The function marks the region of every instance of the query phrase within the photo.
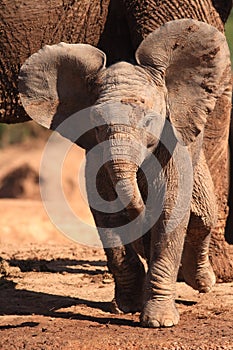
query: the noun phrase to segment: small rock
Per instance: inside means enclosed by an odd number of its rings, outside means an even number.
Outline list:
[[[5,260],[1,260],[0,263],[0,275],[4,276],[8,276],[10,273],[10,268],[11,270],[9,263]]]

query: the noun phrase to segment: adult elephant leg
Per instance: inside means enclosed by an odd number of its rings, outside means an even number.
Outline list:
[[[204,139],[204,151],[206,159],[214,185],[218,208],[218,219],[216,224],[212,231],[210,246],[210,257],[217,281],[229,281],[233,279],[233,247],[225,241],[224,235],[228,211],[227,203],[228,199],[229,182],[228,145],[229,130],[231,107],[231,100],[227,94],[224,94],[217,100],[215,109],[211,114],[205,130]],[[229,220],[227,229],[228,235],[228,241],[231,241],[229,237],[232,236],[232,228]]]
[[[201,152],[200,158],[195,168],[194,179],[194,184],[190,219],[187,232],[182,259],[182,265],[181,270],[186,283],[195,289],[199,290],[201,292],[206,292],[210,291],[216,280],[212,267],[209,260],[209,246],[211,235],[211,229],[215,226],[217,218],[217,206],[212,179],[203,153]]]
[[[229,173],[230,171],[229,188],[228,202],[229,208],[229,214],[227,220],[225,236],[227,241],[229,244],[233,244],[233,110],[232,108],[231,115],[230,132],[229,137],[230,157],[230,166]],[[233,105],[233,96],[232,98],[232,107]]]
[[[128,216],[125,210],[114,213],[105,213],[91,207],[91,209],[96,225],[99,229],[100,237],[101,238],[107,259],[107,264],[110,271],[113,275],[115,283],[115,295],[112,304],[112,311],[116,313],[125,312],[124,313],[141,311],[142,302],[142,298],[145,276],[145,270],[144,266],[130,243],[125,245],[121,242],[121,238],[117,234],[118,227],[125,225],[130,222]],[[95,202],[95,207],[98,208],[98,204],[96,200],[95,191],[93,188],[95,185],[100,197],[110,204],[107,205],[111,210],[111,201],[116,200],[116,193],[114,189],[110,178],[108,172],[103,165],[99,170],[95,182],[90,178],[96,175],[92,172],[93,154],[90,156],[87,152],[86,175],[86,181],[89,203]],[[97,151],[94,155],[94,161],[101,165],[101,156]]]

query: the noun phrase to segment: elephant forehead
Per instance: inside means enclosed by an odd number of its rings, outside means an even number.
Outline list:
[[[157,86],[150,75],[141,67],[124,62],[120,62],[113,65],[101,73],[98,83],[99,87],[99,96],[98,103],[105,103],[111,101],[118,101],[124,104],[134,105],[139,105],[148,110],[153,109],[156,104],[158,104],[158,100],[164,100],[164,96],[165,88],[161,86]]]
[[[92,121],[96,121],[103,122],[109,125],[116,125],[118,124],[131,126],[132,124],[132,118],[138,116],[136,117],[141,117],[144,113],[143,109],[139,106],[134,106],[120,102],[109,101],[109,102],[96,105],[92,107],[92,111],[91,116]]]
[[[128,85],[132,87],[139,86],[141,88],[146,85],[150,86],[154,86],[154,82],[150,76],[145,70],[138,66],[136,66],[126,62],[120,62],[111,66],[103,72],[102,79],[104,79],[104,82],[109,83],[116,84],[116,86],[119,86],[123,84],[130,84]]]

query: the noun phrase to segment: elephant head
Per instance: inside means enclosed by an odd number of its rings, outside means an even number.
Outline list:
[[[135,217],[144,210],[144,205],[137,183],[137,171],[147,154],[146,150],[154,151],[164,130],[167,120],[171,126],[175,142],[180,142],[188,148],[203,131],[210,112],[214,109],[216,99],[224,92],[229,81],[230,60],[228,47],[224,36],[212,26],[190,19],[169,22],[152,33],[141,43],[136,52],[135,64],[120,62],[106,68],[106,57],[103,52],[89,45],[61,43],[57,45],[47,46],[29,58],[22,67],[19,79],[19,91],[24,108],[31,118],[45,127],[58,130],[62,122],[75,113],[77,116],[71,130],[65,133],[60,128],[60,133],[69,138],[69,132],[79,135],[77,143],[88,150],[98,144],[108,140],[108,147],[102,148],[107,160],[107,167],[112,181],[122,202],[126,203],[131,217]],[[94,106],[86,113],[77,113],[90,106]]]

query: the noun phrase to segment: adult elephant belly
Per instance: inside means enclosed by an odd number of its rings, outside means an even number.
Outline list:
[[[88,43],[97,46],[105,24],[110,0],[88,0],[76,1],[64,0],[66,1],[54,0],[49,1],[43,0],[38,1],[30,0],[23,1],[12,0],[6,1],[0,0],[0,63],[0,122],[11,123],[25,121],[30,119],[25,112],[21,105],[18,94],[18,76],[19,68],[30,55],[37,51],[46,44],[55,44],[63,41],[71,43]]]

